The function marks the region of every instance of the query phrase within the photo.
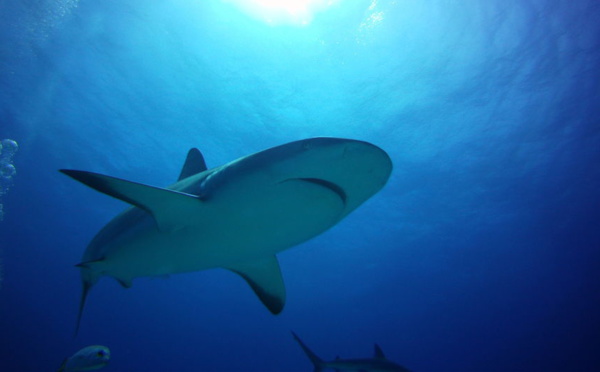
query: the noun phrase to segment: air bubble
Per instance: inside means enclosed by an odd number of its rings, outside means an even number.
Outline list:
[[[7,179],[11,179],[16,173],[16,169],[14,165],[9,163],[0,163],[0,177]]]
[[[1,141],[0,142],[0,161],[9,162],[11,162],[13,157],[17,151],[18,149],[18,143],[15,141],[11,139],[5,139]]]
[[[11,139],[4,139],[0,141],[0,221],[2,221],[4,217],[4,211],[1,197],[7,193],[12,184],[12,180],[16,173],[16,169],[13,163],[13,158],[19,148],[17,142]]]

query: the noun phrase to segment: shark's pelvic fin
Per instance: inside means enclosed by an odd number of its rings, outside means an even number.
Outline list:
[[[378,344],[374,344],[374,358],[379,359],[385,359],[385,356]]]
[[[198,203],[202,203],[196,196],[167,189],[155,187],[108,176],[90,172],[74,170],[68,170],[62,169],[61,172],[86,185],[96,190],[124,201],[143,209],[150,213],[154,218],[160,230],[166,232],[170,232],[184,227],[188,218],[194,211]]]
[[[207,167],[203,156],[200,151],[196,148],[191,148],[188,153],[186,160],[179,176],[178,181],[189,177],[207,170]]]
[[[130,279],[122,279],[116,278],[116,279],[122,287],[127,289],[132,287],[132,280]]]
[[[279,264],[276,256],[272,255],[267,257],[247,262],[237,263],[226,268],[238,274],[245,279],[265,306],[274,314],[278,314],[282,311],[285,304],[286,292]]]

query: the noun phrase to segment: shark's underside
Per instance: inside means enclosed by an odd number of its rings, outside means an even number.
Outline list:
[[[178,181],[167,188],[159,188],[99,174],[74,170],[60,170],[65,174],[99,191],[129,203],[132,207],[119,214],[100,231],[87,247],[80,264],[83,286],[78,322],[78,327],[88,291],[101,276],[111,276],[128,288],[135,277],[156,276],[222,267],[235,272],[245,279],[268,309],[275,314],[282,310],[285,302],[285,289],[276,254],[320,234],[334,225],[383,187],[393,168],[389,156],[380,148],[362,141],[333,138],[311,138],[278,146],[239,159],[219,167],[207,169],[201,153],[196,149],[190,150]]]

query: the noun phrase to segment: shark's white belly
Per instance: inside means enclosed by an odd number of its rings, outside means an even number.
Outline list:
[[[202,270],[217,267],[223,267],[272,255],[314,237],[337,223],[343,215],[344,203],[340,196],[323,186],[299,180],[290,180],[282,182],[251,184],[241,188],[248,191],[241,194],[239,185],[235,190],[225,190],[206,202],[198,202],[197,212],[186,216],[187,225],[183,228],[170,232],[159,231],[155,224],[149,223],[150,215],[138,223],[141,225],[125,235],[118,236],[99,251],[104,251],[104,274],[129,281],[136,277],[161,275]],[[117,220],[111,223],[124,223]]]

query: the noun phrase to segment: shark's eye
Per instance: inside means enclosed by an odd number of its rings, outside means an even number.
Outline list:
[[[105,352],[102,350],[101,350],[97,352],[97,356],[100,356],[101,357],[105,355]]]

